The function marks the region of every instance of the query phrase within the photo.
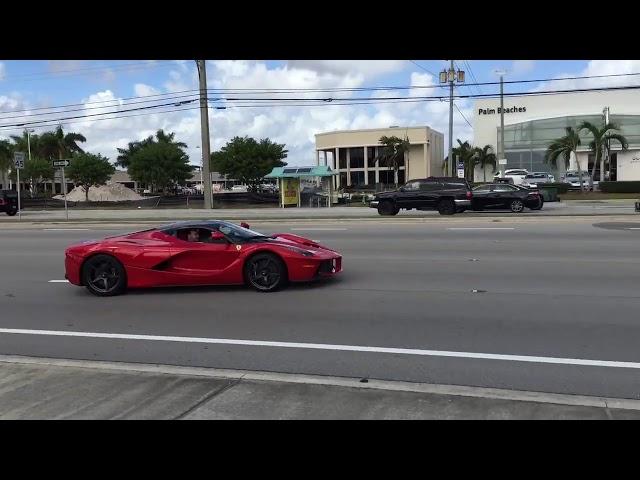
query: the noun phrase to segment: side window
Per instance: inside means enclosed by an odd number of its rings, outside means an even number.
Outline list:
[[[494,186],[493,191],[496,192],[512,192],[517,190],[517,189],[506,184],[501,184],[503,185],[498,185]]]
[[[431,192],[435,191],[443,189],[442,188],[442,184],[438,182],[420,182],[420,190],[422,191]]]
[[[203,228],[190,228],[186,228],[178,229],[175,235],[180,240],[192,243],[211,243],[211,230]]]
[[[415,181],[414,182],[410,182],[406,184],[405,183],[404,190],[407,191],[416,191],[420,189],[420,187],[419,182]]]

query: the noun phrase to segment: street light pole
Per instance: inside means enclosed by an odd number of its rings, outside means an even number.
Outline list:
[[[500,178],[504,178],[506,166],[503,162],[506,158],[504,143],[504,76],[507,72],[504,70],[495,70],[494,73],[500,76],[500,140],[498,156],[499,170]]]
[[[206,60],[196,60],[199,76],[200,98],[201,121],[202,157],[202,177],[206,179],[210,179],[210,140],[208,110],[207,88],[206,73]],[[205,209],[211,209],[213,204],[212,199],[212,186],[210,180],[203,185],[204,201],[204,205]]]

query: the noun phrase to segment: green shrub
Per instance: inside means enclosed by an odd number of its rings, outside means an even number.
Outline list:
[[[607,193],[640,193],[640,181],[604,181],[599,183],[599,188],[602,192]]]

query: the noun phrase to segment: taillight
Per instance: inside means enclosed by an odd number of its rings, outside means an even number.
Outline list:
[[[472,194],[472,190],[471,192],[470,190],[466,192],[466,197],[467,199],[471,199],[473,195]]]
[[[6,203],[6,201],[5,200],[0,198],[0,205],[5,205]]]

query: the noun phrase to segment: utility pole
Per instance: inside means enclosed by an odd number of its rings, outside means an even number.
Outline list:
[[[454,165],[453,154],[453,112],[454,104],[453,100],[454,86],[456,82],[460,83],[464,82],[464,78],[465,72],[461,70],[456,71],[455,69],[454,60],[450,60],[450,66],[449,70],[443,70],[440,74],[440,84],[449,83],[449,132],[448,159],[447,165],[448,171],[444,173],[453,177],[457,167]]]
[[[608,167],[609,175],[609,181],[611,181],[611,176],[612,172],[610,154],[610,140],[607,135],[605,138],[606,162]],[[604,122],[605,126],[609,124],[610,120],[610,110],[608,106],[603,109]],[[600,173],[600,181],[606,181],[604,170],[603,168],[604,164],[604,159],[601,164]]]
[[[201,123],[202,153],[202,167],[201,172],[203,179],[210,180],[203,184],[204,202],[204,209],[212,209],[212,189],[210,171],[210,140],[208,110],[207,85],[206,78],[206,60],[197,60],[196,62],[198,67],[200,95]]]

